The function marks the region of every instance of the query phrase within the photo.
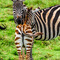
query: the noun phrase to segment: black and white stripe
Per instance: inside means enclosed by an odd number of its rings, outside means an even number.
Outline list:
[[[38,11],[34,13],[35,17],[34,15],[34,19],[36,23],[35,25],[36,25],[35,29],[36,27],[36,31],[41,32],[44,34],[36,37],[38,40],[43,39],[43,40],[47,40],[57,37],[60,33],[60,5],[56,5],[58,6],[53,6],[46,9],[43,9]]]

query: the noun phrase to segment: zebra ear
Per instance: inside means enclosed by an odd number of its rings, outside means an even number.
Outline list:
[[[30,12],[31,11],[33,7],[29,7],[31,8],[28,8],[28,12]]]
[[[33,34],[33,37],[40,36],[38,35],[43,35],[43,33],[41,32],[35,32],[37,33]]]
[[[40,7],[37,8],[40,10]]]

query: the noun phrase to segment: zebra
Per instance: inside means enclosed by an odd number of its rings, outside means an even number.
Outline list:
[[[58,36],[60,36],[60,5],[55,5],[57,6],[53,6],[45,9],[40,10],[38,9],[32,10],[32,8],[28,14],[28,17],[29,19],[27,23],[28,25],[30,20],[31,24],[31,27],[33,31],[31,32],[34,34],[37,32],[42,32],[44,34],[42,35],[36,36],[35,39],[37,40],[41,40],[45,41],[46,40],[50,40]],[[32,55],[32,49],[31,51],[31,57]]]
[[[42,32],[44,34],[36,37],[34,37],[38,40],[42,40],[40,39],[45,40],[50,40],[60,35],[60,5],[55,5],[57,6],[54,6],[44,9],[38,11],[34,13],[34,15],[32,17],[34,16],[34,18],[32,22],[33,26],[33,28],[35,29],[35,33],[37,31],[38,32]],[[35,26],[35,27],[34,28],[34,26]]]
[[[43,33],[36,32],[34,35],[32,32],[31,26],[24,23],[23,25],[19,24],[16,28],[15,33],[15,42],[18,54],[19,54],[19,60],[24,60],[24,54],[25,56],[24,49],[25,47],[26,53],[26,60],[32,60],[30,57],[30,55],[31,51],[30,51],[33,45],[34,37],[38,35],[41,35]],[[21,55],[21,49],[23,52],[22,51],[23,55]]]
[[[27,14],[27,8],[24,4],[23,6],[23,2],[18,0],[13,0],[13,9],[14,21],[16,25],[16,27],[20,24],[22,24],[22,20],[23,20],[27,19],[25,17]],[[31,53],[30,53],[30,57],[32,60],[32,56]],[[32,52],[32,48],[31,47],[31,51],[29,52]]]

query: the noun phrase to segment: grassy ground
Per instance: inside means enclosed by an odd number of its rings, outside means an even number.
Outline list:
[[[18,60],[18,56],[17,51],[15,47],[14,40],[15,29],[15,25],[13,17],[13,11],[12,6],[13,2],[10,0],[0,0],[0,26],[2,24],[6,24],[7,25],[7,29],[3,31],[4,30],[0,30],[0,60]],[[35,41],[37,40],[34,41],[33,50],[33,56],[34,60],[60,60],[60,37],[58,37],[54,39],[49,41]],[[28,7],[32,7],[35,8],[39,6],[41,9],[56,5],[60,4],[60,0],[27,0],[24,2]]]

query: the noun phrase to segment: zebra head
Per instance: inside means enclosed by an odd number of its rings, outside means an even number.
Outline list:
[[[27,8],[25,9],[27,12],[26,11],[27,15],[27,22],[26,23],[31,25],[32,29],[34,27],[37,27],[35,26],[36,24],[35,17],[35,13],[39,11],[41,9],[39,7],[33,10],[32,7],[31,8]]]
[[[22,1],[18,0],[13,0],[13,10],[14,20],[16,25],[20,24],[22,22],[22,18],[23,8],[23,0]]]

